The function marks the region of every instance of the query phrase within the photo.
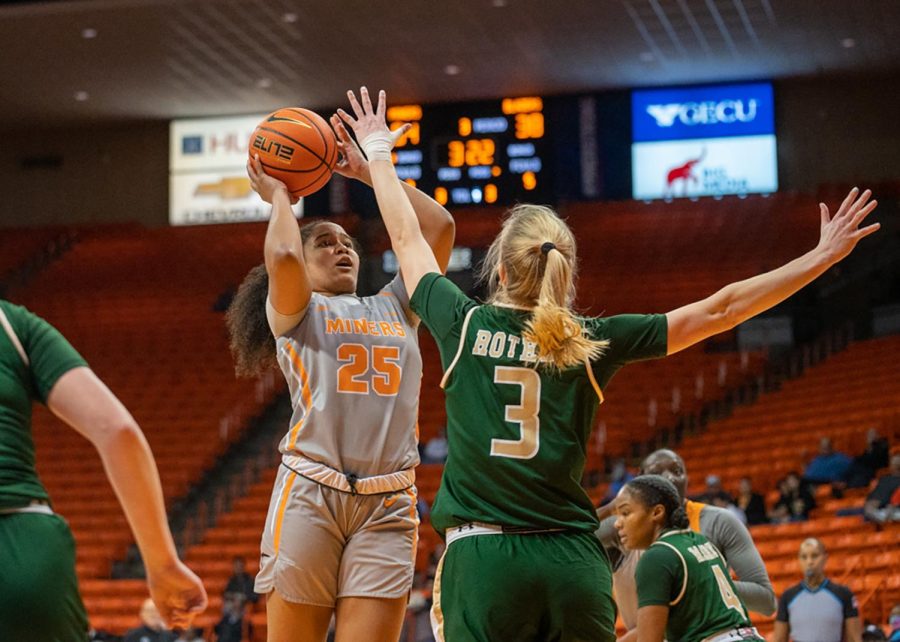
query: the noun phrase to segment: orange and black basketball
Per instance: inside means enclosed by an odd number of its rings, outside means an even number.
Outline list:
[[[326,121],[314,112],[301,108],[282,108],[268,115],[257,127],[250,138],[249,151],[251,157],[257,154],[264,170],[267,174],[284,182],[291,194],[298,197],[315,193],[328,182],[338,158],[337,144],[333,133]]]

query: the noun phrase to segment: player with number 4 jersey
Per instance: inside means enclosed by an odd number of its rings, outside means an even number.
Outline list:
[[[629,550],[645,550],[637,565],[636,576],[638,599],[637,639],[643,642],[756,642],[764,640],[749,621],[746,607],[737,595],[723,556],[706,537],[690,530],[688,517],[677,489],[667,478],[657,475],[642,475],[628,482],[618,497],[616,527],[623,545]]]

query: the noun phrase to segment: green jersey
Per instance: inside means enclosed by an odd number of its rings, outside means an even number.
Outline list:
[[[49,500],[48,494],[39,480],[35,467],[35,450],[31,429],[32,401],[45,402],[53,386],[62,375],[73,368],[88,365],[57,330],[48,323],[22,307],[0,300],[0,311],[4,312],[13,334],[0,324],[0,509],[22,507],[34,500]]]
[[[611,341],[604,355],[594,362],[557,373],[548,368],[536,367],[537,345],[522,338],[523,329],[531,314],[529,310],[493,305],[480,306],[444,277],[434,273],[424,276],[410,300],[411,307],[436,339],[444,369],[449,453],[430,520],[438,532],[473,521],[523,529],[563,529],[587,532],[597,530],[597,520],[591,500],[581,485],[588,440],[603,389],[621,366],[636,360],[665,356],[667,331],[665,315],[634,315],[579,319],[589,337]]]
[[[637,565],[636,574],[638,608],[657,605],[669,607],[666,638],[669,642],[698,642],[712,635],[735,629],[750,627],[746,607],[737,595],[725,561],[718,549],[701,534],[688,530],[671,530],[663,533],[642,555]]]

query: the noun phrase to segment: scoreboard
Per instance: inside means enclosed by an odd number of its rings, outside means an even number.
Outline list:
[[[412,126],[398,141],[392,153],[397,175],[451,209],[483,205],[507,206],[525,202],[547,204],[583,200],[652,199],[776,191],[777,177],[773,91],[770,83],[744,84],[645,90],[613,90],[595,94],[508,97],[489,100],[428,105],[410,104],[389,106],[386,115],[391,130],[409,122]],[[253,193],[245,174],[246,140],[261,115],[243,117],[173,121],[170,136],[170,219],[173,224],[187,224],[266,219],[269,208]],[[367,219],[380,216],[372,190],[361,183],[337,180],[301,201],[307,216],[324,216],[350,210]]]
[[[394,129],[407,122],[413,126],[396,144],[393,157],[399,177],[430,195],[443,205],[458,206],[485,204],[509,204],[519,201],[545,201],[551,196],[548,163],[549,149],[543,99],[539,97],[519,97],[472,103],[433,106],[403,105],[389,107],[387,113],[389,126]]]

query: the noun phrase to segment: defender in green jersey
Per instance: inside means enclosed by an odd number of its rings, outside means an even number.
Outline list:
[[[623,545],[630,550],[645,550],[638,563],[636,573],[638,599],[637,638],[642,642],[736,642],[746,641],[763,642],[762,638],[749,621],[746,607],[737,595],[728,571],[728,566],[718,549],[702,535],[690,530],[688,517],[675,486],[664,477],[656,475],[642,475],[628,482],[618,498],[616,527]]]
[[[433,620],[438,640],[614,640],[615,607],[611,598],[611,570],[604,550],[590,537],[597,524],[593,506],[580,481],[584,469],[586,448],[602,389],[622,363],[665,355],[666,324],[664,315],[627,315],[605,319],[577,319],[586,337],[609,342],[604,357],[559,371],[535,365],[539,348],[527,336],[531,311],[498,304],[478,306],[445,277],[431,273],[422,278],[410,304],[436,338],[444,367],[450,450],[431,516],[433,526],[446,537],[448,548],[435,582]],[[511,599],[522,607],[498,618],[500,603]],[[482,579],[475,587],[457,579],[477,575]]]
[[[87,639],[88,622],[75,575],[75,543],[67,523],[52,510],[49,497],[35,470],[35,451],[31,428],[33,401],[45,403],[54,414],[92,441],[100,453],[108,475],[122,503],[146,564],[150,591],[164,616],[179,627],[189,624],[195,613],[206,608],[206,594],[198,578],[179,561],[166,518],[157,471],[145,439],[130,414],[88,367],[85,361],[55,328],[24,308],[0,299],[0,640],[39,642],[69,642]]]
[[[577,262],[574,237],[566,224],[549,208],[522,204],[510,212],[484,263],[490,291],[488,305],[480,306],[442,276],[391,162],[391,150],[403,130],[390,131],[385,121],[386,101],[383,91],[375,108],[363,87],[360,101],[348,91],[355,117],[339,110],[340,117],[352,127],[367,156],[378,204],[399,261],[412,307],[437,340],[445,373],[443,383],[447,398],[449,455],[431,519],[448,543],[435,580],[432,622],[437,639],[458,642],[613,640],[615,615],[609,563],[599,543],[586,541],[599,522],[581,485],[587,438],[602,391],[617,369],[631,361],[673,354],[762,312],[804,286],[851,250],[858,240],[878,227],[856,229],[875,203],[866,204],[870,194],[851,194],[832,221],[823,209],[822,241],[814,251],[773,272],[725,287],[710,297],[663,315],[578,318],[571,311]]]

